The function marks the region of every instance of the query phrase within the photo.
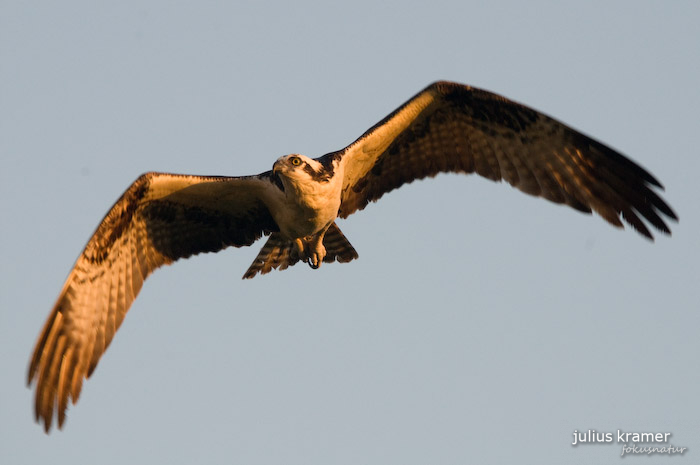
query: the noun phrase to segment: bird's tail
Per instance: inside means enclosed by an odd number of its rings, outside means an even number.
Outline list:
[[[356,251],[334,222],[331,225],[326,232],[323,240],[323,244],[326,250],[326,255],[323,261],[326,263],[337,261],[341,263],[345,263],[350,261],[359,257]]]
[[[242,278],[247,279],[253,278],[258,273],[265,274],[274,269],[283,270],[299,262],[300,258],[293,241],[286,239],[279,233],[272,233],[263,247]],[[359,257],[357,253],[334,222],[328,229],[324,235],[323,244],[326,250],[326,255],[323,261],[329,263],[336,261],[344,263]]]

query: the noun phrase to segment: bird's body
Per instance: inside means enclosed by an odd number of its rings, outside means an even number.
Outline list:
[[[322,241],[326,231],[336,219],[341,202],[342,176],[326,176],[325,167],[317,161],[301,155],[295,154],[279,158],[273,167],[273,173],[279,175],[284,188],[282,192],[283,200],[271,207],[271,213],[277,224],[283,237],[294,242],[298,253],[302,259],[309,260],[313,266],[318,267],[325,257]]]
[[[334,221],[345,218],[401,185],[442,172],[475,173],[492,180],[504,180],[522,191],[588,213],[595,211],[614,226],[622,227],[621,217],[647,238],[653,237],[642,218],[663,233],[671,233],[661,216],[677,219],[675,214],[653,189],[662,185],[644,169],[612,149],[539,112],[492,93],[450,82],[438,82],[424,89],[345,148],[314,159],[296,154],[280,157],[269,171],[254,176],[234,177],[177,175],[165,173],[147,173],[138,178],[110,209],[77,260],[40,335],[29,367],[28,382],[37,379],[36,417],[43,420],[47,432],[57,410],[59,428],[64,422],[68,399],[77,400],[85,377],[90,376],[148,275],[161,266],[195,254],[250,245],[264,235],[269,237],[243,278],[291,266],[301,260],[318,269],[322,262],[347,262],[359,257]]]

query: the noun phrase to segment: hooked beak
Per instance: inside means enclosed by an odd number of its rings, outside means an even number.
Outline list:
[[[282,181],[279,175],[282,169],[279,161],[276,161],[273,165],[272,172],[273,174],[272,179],[275,184],[283,192],[285,191],[283,182]]]

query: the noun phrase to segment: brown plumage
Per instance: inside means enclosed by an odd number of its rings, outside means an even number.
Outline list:
[[[345,218],[403,184],[442,172],[475,173],[495,181],[502,179],[526,193],[569,205],[582,212],[595,211],[614,226],[622,227],[621,217],[645,237],[653,238],[643,219],[662,233],[671,234],[662,216],[677,220],[676,215],[654,190],[662,186],[650,173],[612,149],[539,112],[489,92],[449,82],[438,82],[423,90],[344,149],[313,160],[297,154],[279,158],[272,170],[253,177],[212,177],[149,173],[138,178],[108,212],[75,264],[40,335],[29,367],[28,382],[37,381],[35,410],[37,421],[42,420],[48,433],[56,410],[59,428],[64,424],[68,399],[78,400],[83,379],[91,375],[148,275],[158,267],[203,252],[215,252],[229,246],[248,246],[264,235],[270,236],[243,278],[306,261],[316,269],[323,262],[349,262],[358,255],[334,222],[337,217]]]

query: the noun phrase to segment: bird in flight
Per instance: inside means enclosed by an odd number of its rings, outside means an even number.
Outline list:
[[[156,268],[199,253],[252,245],[260,236],[268,239],[242,278],[284,269],[302,260],[315,269],[325,262],[349,262],[359,256],[334,221],[345,218],[402,185],[443,172],[474,173],[495,181],[504,180],[525,193],[568,205],[584,213],[596,212],[615,227],[623,227],[622,219],[647,238],[653,239],[647,224],[665,234],[671,234],[663,216],[677,221],[677,216],[655,190],[663,187],[649,172],[611,148],[535,110],[488,91],[445,81],[429,85],[345,148],[314,159],[296,153],[278,158],[270,171],[251,176],[236,177],[184,175],[150,172],[139,177],[112,206],[76,261],[38,338],[28,371],[28,385],[36,380],[35,416],[48,433],[55,413],[62,428],[69,398],[76,403],[84,380],[92,373],[146,279]]]

